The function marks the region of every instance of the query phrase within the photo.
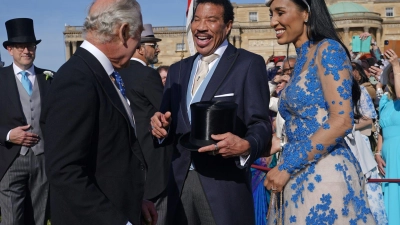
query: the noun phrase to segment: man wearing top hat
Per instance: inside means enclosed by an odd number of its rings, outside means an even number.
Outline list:
[[[268,78],[266,73],[264,59],[260,56],[235,47],[227,42],[227,38],[231,30],[234,17],[233,7],[229,0],[198,0],[191,26],[197,54],[172,65],[169,69],[161,106],[161,110],[154,115],[151,120],[152,132],[162,143],[172,143],[176,146],[172,159],[172,175],[169,186],[168,205],[168,217],[170,224],[211,225],[242,224],[251,225],[255,224],[249,166],[258,158],[267,152],[271,137],[271,125],[268,114],[269,99]],[[213,120],[211,116],[197,116],[191,109],[190,105],[201,101],[216,101],[232,102],[237,104],[236,115],[236,127],[232,132],[212,133],[211,138],[215,140],[215,144],[198,145],[204,140],[195,140],[199,143],[192,142],[191,138],[187,138],[187,133],[195,130],[192,124],[199,124],[199,120],[208,125],[203,127],[209,131],[215,130],[216,123],[206,123]],[[190,144],[199,146],[195,152]]]
[[[0,205],[2,216],[2,224],[46,224],[46,211],[48,195],[48,185],[45,173],[44,154],[44,142],[39,121],[45,95],[52,80],[53,72],[39,68],[33,65],[37,46],[42,40],[36,40],[34,32],[33,20],[28,18],[19,18],[10,20],[5,23],[8,36],[8,40],[2,44],[13,58],[13,64],[0,70],[0,96],[4,96],[0,100]]]
[[[154,202],[158,213],[158,224],[164,224],[166,216],[166,189],[172,152],[171,146],[165,147],[158,147],[154,145],[153,137],[149,128],[149,120],[159,109],[161,103],[164,87],[157,71],[148,65],[158,63],[157,57],[160,50],[157,43],[162,40],[155,37],[153,31],[151,24],[144,24],[144,29],[141,34],[141,40],[130,61],[128,67],[121,70],[120,73],[125,85],[126,91],[126,95],[130,102],[130,106],[134,115],[137,129],[137,137],[148,167],[147,177],[145,187],[144,198]]]

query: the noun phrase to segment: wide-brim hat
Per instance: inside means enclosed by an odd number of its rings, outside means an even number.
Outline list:
[[[217,141],[213,140],[211,137],[212,134],[221,134],[229,132],[233,133],[235,129],[237,114],[236,116],[237,107],[238,107],[236,103],[232,102],[218,101],[220,102],[206,101],[191,104],[190,108],[191,110],[191,131],[185,134],[180,137],[179,142],[184,148],[190,151],[198,151],[199,148],[209,145],[217,143]]]
[[[270,7],[271,3],[272,5],[273,0],[266,0],[266,6],[269,7]]]
[[[7,32],[8,40],[3,42],[3,47],[7,50],[7,46],[18,43],[33,43],[38,44],[42,41],[36,39],[34,32],[33,20],[29,18],[15,18],[17,19],[12,19],[5,22],[5,24]]]
[[[150,42],[158,42],[162,40],[163,39],[155,38],[152,26],[151,24],[145,24],[143,25],[144,29],[141,34],[141,43]]]
[[[382,85],[387,85],[389,80],[389,74],[393,67],[392,68],[392,64],[389,63],[384,69],[380,77],[380,83],[384,84]],[[399,64],[400,63],[400,59],[398,59]]]

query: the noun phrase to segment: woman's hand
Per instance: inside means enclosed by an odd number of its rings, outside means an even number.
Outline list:
[[[385,170],[384,168],[386,167],[386,163],[385,162],[382,158],[381,155],[377,154],[375,154],[375,159],[378,165],[378,169],[380,173],[384,176],[385,176]]]
[[[281,139],[275,135],[277,134],[275,132],[272,137],[271,144],[270,155],[272,155],[276,153],[281,150]]]
[[[275,167],[267,173],[267,176],[264,182],[264,185],[267,189],[272,191],[273,192],[282,192],[284,187],[288,182],[290,179],[290,174],[285,171],[287,170],[283,170],[281,171],[278,169],[279,165]]]
[[[398,60],[398,57],[396,53],[391,49],[390,49],[388,50],[384,53],[384,54],[387,60],[391,63],[393,67],[400,67]]]

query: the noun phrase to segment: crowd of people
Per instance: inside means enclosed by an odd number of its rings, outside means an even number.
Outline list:
[[[69,224],[233,225],[300,224],[400,224],[400,188],[397,182],[369,182],[369,179],[400,178],[399,158],[400,120],[400,59],[394,50],[381,52],[373,39],[369,55],[349,51],[337,34],[325,1],[297,0],[269,0],[270,25],[276,32],[277,42],[282,45],[294,44],[296,55],[272,57],[265,62],[261,56],[235,47],[228,42],[234,19],[234,8],[229,0],[198,0],[191,23],[194,44],[198,53],[171,65],[152,68],[158,61],[160,39],[154,35],[151,24],[143,24],[139,3],[134,0],[94,0],[84,22],[85,40],[75,53],[57,72],[36,67],[34,63],[36,50],[41,41],[35,38],[33,20],[26,18],[9,19],[5,24],[8,38],[2,45],[14,59],[11,65],[0,69],[0,93],[8,98],[0,98],[0,195],[1,225],[32,224]],[[360,39],[367,39],[371,34],[362,32]],[[250,166],[269,168],[267,172]]]

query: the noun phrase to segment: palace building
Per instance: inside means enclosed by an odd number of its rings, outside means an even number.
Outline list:
[[[336,24],[338,34],[340,35],[344,43],[351,49],[352,37],[368,31],[376,41],[383,52],[385,40],[400,40],[400,0],[326,0],[330,12]],[[229,42],[238,48],[242,48],[263,56],[265,60],[274,53],[275,56],[287,54],[287,46],[278,45],[276,41],[275,32],[270,26],[269,9],[262,3],[237,4],[233,2],[235,14],[235,20],[233,24],[233,28],[229,37]],[[158,43],[161,51],[158,57],[160,62],[153,66],[168,65],[190,56],[186,33],[186,28],[183,26],[167,26],[161,27],[153,26],[154,35],[163,40]],[[75,50],[83,42],[82,31],[82,27],[76,26],[66,26],[64,33],[66,60],[68,60]],[[291,45],[289,51],[289,55],[295,54],[293,45]]]

